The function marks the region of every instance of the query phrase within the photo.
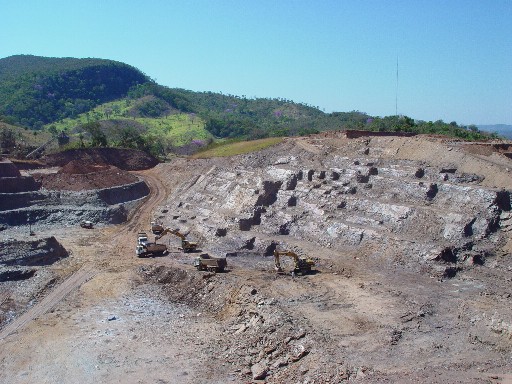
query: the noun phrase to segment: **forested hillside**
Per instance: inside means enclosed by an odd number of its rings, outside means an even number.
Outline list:
[[[51,58],[23,55],[17,55],[0,60],[0,114],[9,117],[12,122],[35,129],[39,129],[45,124],[67,117],[72,117],[89,110],[99,104],[125,96],[129,89],[135,85],[147,82],[148,78],[140,71],[126,64],[109,60],[95,59]]]
[[[198,92],[162,86],[153,81],[139,70],[124,63],[100,59],[49,58],[26,55],[20,55],[0,59],[0,121],[36,130],[44,129],[56,136],[62,131],[72,136],[70,145],[89,146],[120,146],[137,148],[161,155],[171,152],[190,153],[217,139],[227,138],[242,140],[270,137],[302,135],[328,130],[353,129],[380,131],[402,131],[433,134],[443,134],[471,140],[478,140],[490,136],[480,132],[476,126],[461,126],[454,122],[446,123],[440,120],[434,122],[418,121],[406,116],[375,117],[359,111],[325,113],[317,107],[281,98],[253,98],[209,92]]]

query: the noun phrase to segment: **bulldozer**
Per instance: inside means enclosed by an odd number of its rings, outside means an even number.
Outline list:
[[[168,233],[176,236],[180,238],[181,240],[181,249],[185,252],[192,252],[196,251],[198,245],[197,242],[192,242],[186,239],[186,236],[181,233],[177,230],[169,228],[167,228],[164,230],[159,234],[155,237],[155,241],[159,239]]]
[[[280,257],[285,256],[293,258],[294,262],[294,268],[293,272],[294,275],[300,273],[303,275],[307,274],[311,272],[312,268],[315,264],[313,260],[308,258],[303,257],[299,257],[295,252],[289,251],[281,251],[275,250],[273,254],[274,256],[275,269],[277,273],[284,273],[283,269],[280,262]]]
[[[144,232],[139,232],[137,237],[137,241],[136,252],[137,257],[145,257],[161,255],[168,253],[167,246],[164,244],[152,243],[148,241],[148,235]]]

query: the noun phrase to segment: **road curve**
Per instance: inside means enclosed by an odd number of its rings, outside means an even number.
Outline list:
[[[166,190],[161,181],[157,178],[152,170],[136,172],[136,174],[144,179],[150,188],[150,193],[140,207],[131,214],[127,222],[115,229],[109,241],[115,251],[126,251],[132,242],[127,242],[128,238],[134,238],[139,229],[149,225],[152,211],[166,196]],[[86,282],[92,279],[99,271],[90,263],[84,265],[51,291],[47,296],[3,328],[0,332],[0,341],[21,329],[33,320],[41,316],[52,309],[70,293]],[[109,258],[113,261],[117,258]]]

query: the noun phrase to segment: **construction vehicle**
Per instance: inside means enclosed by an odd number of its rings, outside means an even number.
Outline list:
[[[92,229],[93,227],[93,223],[91,221],[85,220],[80,222],[80,226],[83,228]]]
[[[155,237],[155,241],[159,239],[168,233],[176,236],[180,238],[181,240],[181,249],[185,252],[192,252],[196,251],[198,245],[197,242],[192,242],[187,240],[185,235],[184,235],[177,230],[168,228],[164,229],[160,234]]]
[[[155,222],[151,222],[151,232],[152,230],[153,234],[157,234],[157,235],[162,233],[165,229],[166,228],[162,225]]]
[[[227,266],[226,258],[215,258],[210,256],[210,255],[206,253],[202,254],[194,260],[194,265],[198,271],[204,270],[203,271],[215,272],[213,273],[219,272],[223,272]]]
[[[139,232],[137,238],[136,255],[139,257],[145,257],[161,255],[168,253],[167,246],[164,244],[152,243],[148,241],[148,235],[144,232]]]
[[[313,260],[308,258],[303,257],[299,257],[295,252],[289,251],[281,251],[275,250],[274,253],[275,270],[279,273],[284,273],[280,261],[280,257],[283,256],[291,257],[294,262],[294,267],[293,274],[301,273],[303,275],[310,273],[312,268],[315,264]]]

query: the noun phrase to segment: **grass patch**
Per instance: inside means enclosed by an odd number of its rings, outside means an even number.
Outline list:
[[[26,146],[32,146],[37,147],[47,142],[51,138],[51,134],[45,131],[38,131],[9,124],[0,122],[0,131],[4,130],[4,129],[12,131],[17,145]]]
[[[224,157],[259,151],[282,142],[284,138],[280,137],[271,137],[273,138],[268,138],[250,141],[232,142],[218,143],[205,149],[205,150],[197,153],[190,157],[195,158]]]
[[[109,141],[114,142],[118,139],[118,131],[124,127],[122,126],[135,125],[139,127],[139,131],[143,137],[158,141],[170,146],[179,147],[189,144],[193,140],[211,140],[212,136],[205,128],[205,122],[199,117],[191,114],[183,113],[174,113],[166,116],[154,117],[137,117],[130,116],[130,110],[138,100],[122,99],[97,106],[93,110],[86,113],[80,114],[75,118],[67,118],[45,126],[47,131],[52,125],[58,131],[67,131],[74,141],[78,140],[78,133],[76,128],[89,122],[97,121],[103,123],[104,129],[108,137]],[[115,125],[116,129],[108,131],[109,126]]]

